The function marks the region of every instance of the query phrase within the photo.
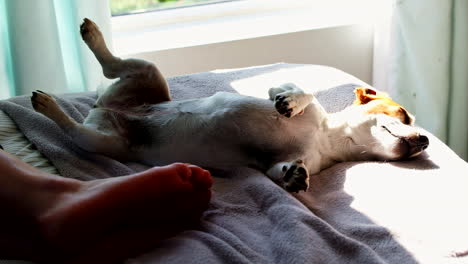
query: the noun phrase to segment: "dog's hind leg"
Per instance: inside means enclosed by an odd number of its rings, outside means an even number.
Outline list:
[[[153,63],[144,60],[136,59],[122,59],[113,55],[106,45],[104,38],[97,25],[86,17],[80,27],[80,33],[84,41],[93,53],[101,65],[105,76],[110,79],[120,78],[121,79],[109,87],[107,93],[97,104],[101,106],[114,108],[112,107],[122,104],[122,100],[126,101],[125,107],[130,107],[145,104],[153,104],[171,100],[168,85],[164,77]],[[125,100],[132,97],[132,101]],[[114,99],[121,100],[117,102],[113,101]]]
[[[43,114],[55,122],[78,146],[87,151],[101,154],[118,159],[124,159],[123,155],[127,153],[128,149],[128,143],[126,139],[118,135],[118,133],[114,132],[110,129],[105,132],[99,130],[93,127],[78,123],[67,115],[60,107],[53,97],[41,91],[32,92],[31,102],[35,110]],[[107,120],[102,120],[102,122],[110,122]],[[91,114],[87,118],[93,118]],[[106,125],[101,122],[100,126]]]
[[[307,168],[302,160],[298,160],[290,162],[281,162],[274,164],[271,168],[267,170],[266,174],[269,178],[278,183],[288,192],[298,192],[302,190],[307,191],[309,184],[309,174]]]

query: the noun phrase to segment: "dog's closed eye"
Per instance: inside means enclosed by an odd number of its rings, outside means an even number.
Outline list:
[[[389,133],[389,134],[395,137],[398,137],[388,129],[387,126],[383,125],[380,127]]]

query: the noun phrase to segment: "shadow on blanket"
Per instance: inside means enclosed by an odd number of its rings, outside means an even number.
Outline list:
[[[402,161],[396,162],[391,163],[391,165],[396,166],[400,168],[410,169],[425,170],[430,170],[439,169],[440,167],[431,160],[430,160],[428,155],[425,151],[417,157],[411,160]]]

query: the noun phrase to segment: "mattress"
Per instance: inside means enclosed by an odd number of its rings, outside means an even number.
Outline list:
[[[127,261],[129,263],[467,263],[467,259],[451,257],[452,252],[468,250],[468,215],[464,209],[468,203],[468,165],[431,133],[425,131],[431,143],[425,153],[416,159],[396,162],[346,162],[337,164],[311,177],[309,191],[296,194],[287,193],[258,171],[246,167],[214,175],[213,197],[210,206],[203,216],[199,227],[182,233],[159,244],[154,249]],[[1,121],[0,143],[10,152],[31,164],[45,170],[54,170],[61,175],[85,180],[123,175],[145,169],[142,164],[121,163],[110,158],[84,152],[63,135],[58,127],[32,110],[27,97],[18,97],[0,103]],[[174,100],[208,96],[218,91],[228,91],[266,98],[268,88],[287,82],[294,82],[305,90],[314,93],[328,112],[340,111],[354,100],[353,89],[358,86],[370,86],[354,77],[334,68],[316,65],[281,64],[224,70],[175,77],[168,80]],[[57,95],[58,102],[72,118],[81,123],[97,97],[96,93]]]
[[[17,127],[16,125],[10,117],[2,111],[0,111],[0,144],[6,152],[12,154],[20,159],[25,162],[39,169],[52,174],[60,175],[57,170],[46,157],[43,156],[35,147],[24,135]]]

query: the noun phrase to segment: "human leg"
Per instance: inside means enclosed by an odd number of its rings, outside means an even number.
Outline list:
[[[147,234],[140,243],[131,247],[126,251],[119,252],[122,257],[131,255],[162,239],[194,225],[207,207],[211,194],[210,188],[212,181],[209,173],[199,167],[183,164],[175,164],[164,167],[156,167],[134,175],[84,182],[44,173],[31,166],[0,150],[0,209],[5,212],[0,220],[0,258],[16,258],[48,261],[53,256],[62,259],[79,257],[82,252],[92,252],[87,254],[95,255],[101,251],[93,251],[94,248],[102,248],[111,241],[122,244],[125,238]],[[144,244],[145,240],[151,243]]]

